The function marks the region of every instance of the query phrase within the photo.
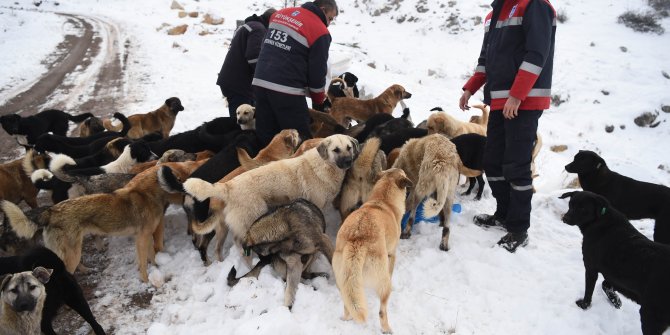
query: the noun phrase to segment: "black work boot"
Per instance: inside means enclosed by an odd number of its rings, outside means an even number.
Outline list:
[[[502,221],[495,217],[495,215],[481,214],[474,216],[473,220],[476,225],[482,227],[482,228],[499,227],[504,228],[504,225]]]
[[[518,247],[525,247],[528,243],[528,236],[527,232],[521,232],[517,233],[508,233],[501,238],[496,244],[504,248],[509,252],[514,253]]]

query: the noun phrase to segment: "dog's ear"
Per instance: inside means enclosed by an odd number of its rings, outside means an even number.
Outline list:
[[[328,158],[328,149],[330,145],[331,140],[326,138],[317,146],[317,151],[321,157],[322,159],[327,160]]]
[[[408,178],[406,176],[402,176],[396,180],[396,185],[400,188],[402,189],[407,188],[411,188],[413,185],[412,181]]]
[[[596,211],[596,217],[600,218],[601,217],[605,215],[609,210],[609,203],[606,198],[605,198],[601,196],[594,196],[594,200]]]
[[[361,151],[361,147],[357,139],[356,139],[352,137],[351,140],[353,147],[353,155],[352,160],[356,160],[359,155]]]
[[[49,282],[50,277],[53,272],[53,269],[49,269],[42,267],[36,267],[32,272],[33,276],[38,279],[41,283],[45,284]]]
[[[578,191],[571,191],[573,192],[569,192],[563,193],[560,197],[559,195],[559,199],[563,199],[571,197],[571,196],[577,192]]]
[[[0,285],[0,292],[4,291],[8,285],[13,275],[14,274],[9,274],[3,277],[2,282]]]

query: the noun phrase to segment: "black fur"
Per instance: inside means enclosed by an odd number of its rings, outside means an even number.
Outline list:
[[[173,97],[166,99],[165,103],[175,115],[179,114],[177,113],[184,110],[184,108],[181,103],[180,99],[176,97]]]
[[[384,136],[391,135],[402,129],[412,128],[414,127],[413,123],[406,118],[400,117],[398,118],[394,118],[375,127],[368,137],[380,137],[380,138]]]
[[[221,117],[212,120],[194,129],[170,136],[166,139],[149,143],[152,151],[157,155],[161,155],[166,151],[172,149],[180,149],[186,152],[194,153],[206,150],[217,152],[224,146],[232,140],[236,133],[241,129],[234,118],[226,117]]]
[[[102,174],[110,172],[103,168],[102,166],[119,158],[114,156],[109,162],[99,164],[95,162],[96,156],[90,156],[91,160],[89,161],[85,161],[81,159],[76,160],[77,165],[71,166],[64,166],[63,171],[68,174],[83,176],[90,176]],[[153,159],[157,159],[157,156],[152,152],[148,143],[143,140],[136,140],[126,145],[130,147],[130,156],[138,163],[146,162]],[[113,145],[117,147],[130,140],[124,139],[114,142]],[[99,155],[105,159],[111,156],[105,149]],[[121,151],[125,150],[125,146],[119,150]],[[79,164],[80,162],[84,164]]]
[[[609,169],[603,158],[591,151],[580,150],[575,156],[573,161],[565,166],[566,171],[578,174],[579,181],[583,189],[600,195],[608,199],[612,206],[623,213],[630,220],[649,218],[655,219],[654,241],[670,245],[670,188],[665,186],[636,180],[619,174]]]
[[[64,264],[57,255],[48,249],[43,247],[37,247],[20,256],[16,256],[0,258],[0,275],[33,270],[35,267],[40,266],[53,270],[50,279],[45,285],[47,295],[44,304],[41,325],[41,329],[44,334],[51,335],[56,334],[52,326],[52,322],[61,306],[65,304],[82,316],[91,326],[96,335],[101,335],[105,334],[104,329],[98,323],[93,315],[80,287],[73,275],[66,271]]]
[[[65,136],[69,126],[69,121],[81,122],[94,115],[90,113],[85,113],[78,115],[71,115],[63,111],[55,109],[49,109],[25,118],[15,114],[4,115],[0,117],[0,122],[5,130],[11,135],[25,135],[29,144],[35,144],[39,136],[46,133],[51,132],[57,135]]]
[[[427,129],[410,128],[406,128],[397,131],[396,133],[384,136],[380,138],[381,142],[380,149],[387,155],[394,149],[400,147],[406,143],[410,139],[415,138],[419,138],[423,137],[427,135]]]
[[[465,134],[455,137],[451,140],[456,147],[459,155],[464,166],[473,170],[483,171],[484,150],[486,143],[486,137],[478,134],[471,133],[469,134]],[[484,189],[485,182],[481,174],[477,177],[469,177],[469,186],[467,190],[463,195],[469,195],[477,182],[479,187],[479,188],[474,200],[480,200]]]
[[[395,118],[390,114],[384,113],[378,113],[370,117],[364,124],[364,129],[354,137],[360,142],[358,143],[363,143],[370,135],[374,130],[377,127]]]
[[[633,227],[623,214],[610,205],[606,198],[591,192],[572,192],[561,195],[562,199],[570,196],[569,209],[562,219],[565,224],[578,226],[583,235],[582,250],[585,269],[585,290],[584,297],[575,302],[583,310],[590,306],[593,292],[599,273],[604,276],[603,288],[611,302],[616,305],[618,298],[611,289],[616,290],[640,305],[642,334],[662,334],[670,325],[670,260],[670,246],[651,241]]]

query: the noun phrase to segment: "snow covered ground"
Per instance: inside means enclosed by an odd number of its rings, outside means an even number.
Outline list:
[[[647,8],[644,0],[603,1],[557,0],[551,3],[569,19],[558,24],[553,89],[565,102],[545,112],[539,123],[544,145],[537,160],[540,177],[536,178],[529,246],[511,254],[493,245],[504,233],[499,230],[484,230],[471,224],[473,214],[493,211],[495,204],[488,189],[480,202],[459,196],[463,211],[452,216],[451,251],[439,251],[440,230],[436,225],[418,224],[411,239],[400,242],[389,307],[390,325],[397,334],[640,334],[638,306],[625,298],[622,309],[616,311],[597,288],[591,308],[584,312],[573,303],[583,294],[584,279],[579,231],[562,223],[559,218],[567,209],[567,201],[556,199],[576,177],[563,169],[580,148],[600,152],[612,170],[645,181],[670,185],[669,115],[660,111],[662,105],[670,105],[670,82],[661,72],[670,73],[670,35],[640,34],[616,22],[616,18],[626,10]],[[165,283],[158,288],[140,283],[132,238],[108,237],[111,265],[105,269],[92,307],[101,324],[115,334],[379,334],[377,295],[368,291],[369,320],[365,325],[341,321],[342,304],[333,279],[319,278],[301,283],[292,312],[282,306],[284,284],[266,267],[257,281],[242,281],[231,290],[225,283],[230,266],[243,267],[237,251],[228,241],[225,261],[204,267],[185,233],[185,218],[180,208],[172,207],[167,210],[166,250],[157,257],[158,266],[149,270],[152,280]],[[214,84],[237,20],[270,7],[282,8],[283,0],[248,1],[181,0],[187,11],[199,11],[200,18],[178,18],[168,0],[62,1],[44,0],[38,12],[7,8],[9,1],[0,5],[0,100],[45,71],[41,63],[69,29],[51,11],[89,15],[116,24],[129,50],[124,91],[130,98],[126,113],[146,112],[159,106],[169,96],[179,96],[186,109],[178,117],[173,133],[189,130],[214,117],[228,115],[218,87]],[[331,57],[334,74],[347,70],[360,77],[359,86],[373,96],[397,82],[414,95],[407,102],[417,123],[425,119],[436,105],[465,121],[472,115],[456,108],[462,85],[475,67],[483,33],[481,19],[488,11],[489,0],[422,0],[400,1],[372,0],[340,0],[341,14],[330,28],[333,38]],[[657,112],[660,124],[657,128],[637,127],[632,120],[644,112]],[[203,13],[211,13],[226,19],[221,27],[200,24]],[[187,23],[189,30],[182,36],[167,36],[165,22],[170,26]],[[334,238],[340,219],[334,211],[328,211],[329,234]],[[645,220],[633,222],[646,236],[652,236],[653,221]],[[153,294],[148,306],[133,304],[133,298]],[[35,8],[30,1],[16,0],[14,7]],[[553,152],[549,148],[555,145],[567,145],[567,151]],[[322,258],[316,265],[329,272],[326,260]],[[604,132],[607,125],[614,125],[613,133]],[[669,31],[669,18],[660,22]],[[482,98],[481,92],[470,101]]]

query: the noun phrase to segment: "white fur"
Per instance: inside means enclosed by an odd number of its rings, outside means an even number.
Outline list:
[[[39,169],[34,171],[31,175],[31,179],[32,183],[35,183],[39,181],[47,181],[52,179],[53,177],[53,173],[46,169]]]
[[[126,145],[123,151],[119,157],[115,160],[101,167],[101,169],[105,171],[105,173],[128,173],[133,166],[137,164],[137,160],[132,157],[131,152],[130,145]]]

